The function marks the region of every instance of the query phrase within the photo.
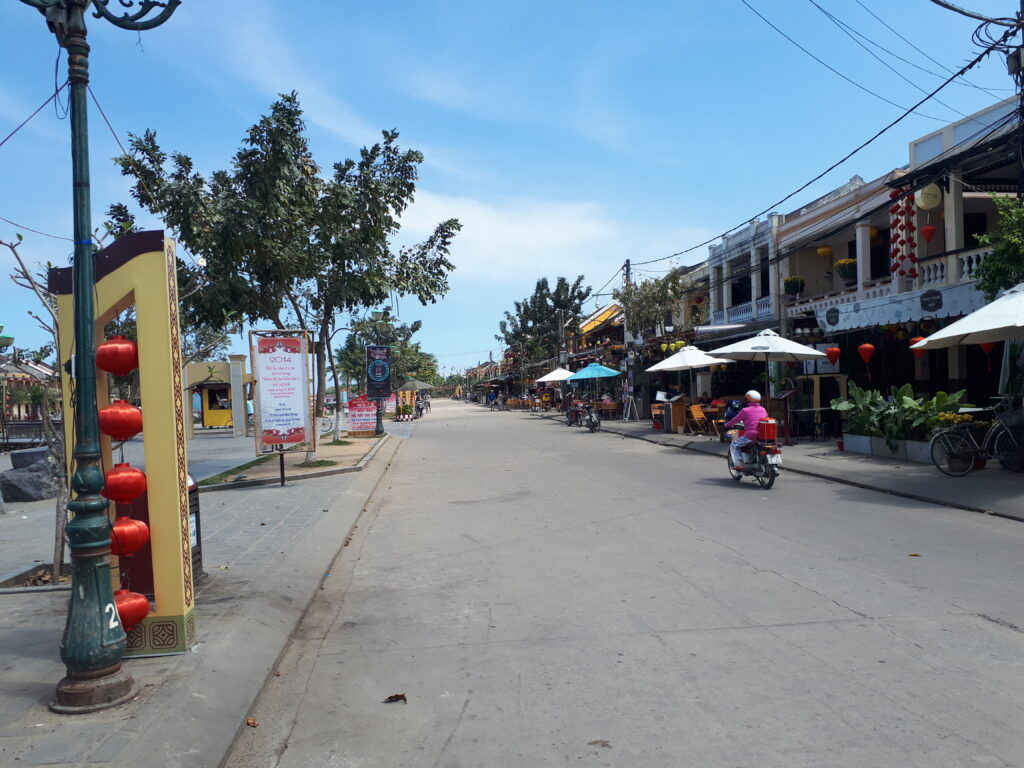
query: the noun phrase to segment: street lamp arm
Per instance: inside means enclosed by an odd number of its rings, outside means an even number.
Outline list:
[[[22,2],[35,8],[44,13],[49,8],[57,7],[62,4],[63,0],[22,0]]]
[[[139,9],[134,11],[130,10],[119,16],[110,11],[108,6],[112,0],[94,0],[94,17],[104,19],[118,27],[134,31],[141,31],[153,29],[168,20],[180,4],[182,0],[167,0],[163,2],[156,0],[138,0]],[[122,7],[128,9],[133,9],[136,4],[136,0],[117,0]],[[163,9],[151,19],[144,20],[152,10],[157,8]],[[45,0],[23,0],[23,2],[37,3]]]

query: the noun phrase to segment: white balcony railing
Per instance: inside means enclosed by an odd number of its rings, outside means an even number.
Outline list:
[[[718,310],[712,313],[712,325],[721,325],[725,324],[725,310]]]
[[[728,308],[728,319],[729,323],[749,322],[753,316],[752,306],[749,302]]]
[[[762,320],[773,317],[773,302],[771,296],[763,296],[756,299],[756,320]]]
[[[857,291],[855,289],[837,292],[813,299],[798,299],[787,308],[787,317],[800,317],[807,311],[814,311],[844,304],[856,302],[858,298]]]

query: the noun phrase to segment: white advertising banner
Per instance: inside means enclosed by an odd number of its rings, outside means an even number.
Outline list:
[[[300,331],[268,332],[252,331],[250,340],[255,336],[256,345],[252,346],[252,366],[255,384],[254,408],[257,428],[257,453],[261,454],[300,449],[315,449],[315,433],[310,405],[310,388],[308,360],[308,341],[305,333]]]

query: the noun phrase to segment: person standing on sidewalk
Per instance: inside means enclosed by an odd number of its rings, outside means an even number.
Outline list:
[[[741,470],[745,467],[742,455],[742,449],[758,439],[758,423],[768,417],[767,410],[760,404],[761,394],[755,390],[750,390],[745,394],[747,405],[724,424],[724,429],[728,429],[738,423],[742,424],[744,432],[742,437],[735,437],[730,444],[730,450],[734,469]]]

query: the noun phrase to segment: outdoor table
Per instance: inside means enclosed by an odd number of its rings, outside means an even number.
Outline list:
[[[803,419],[797,414],[809,414],[811,431],[809,436],[813,439],[820,431],[823,438],[827,437],[824,428],[834,426],[821,418],[823,413],[832,411],[832,407],[820,407],[818,408],[809,408],[791,409],[789,412],[796,422],[803,424]],[[794,430],[794,437],[798,436]]]

